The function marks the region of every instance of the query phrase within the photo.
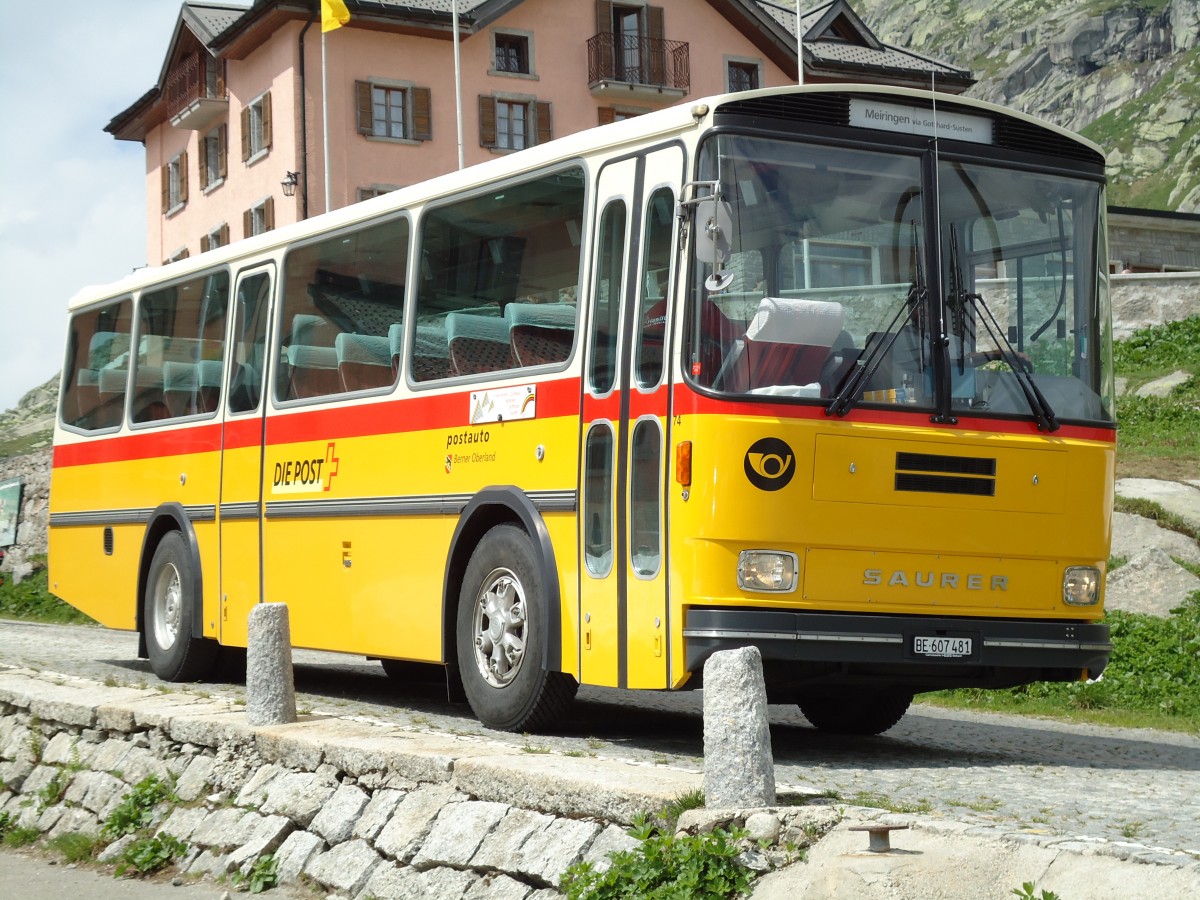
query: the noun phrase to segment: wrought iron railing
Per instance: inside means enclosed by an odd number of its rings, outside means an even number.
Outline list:
[[[679,89],[687,92],[690,88],[690,56],[688,43],[651,38],[639,38],[602,31],[588,40],[589,85],[607,81]]]
[[[174,69],[168,77],[165,92],[167,103],[168,116],[173,117],[187,109],[199,99],[227,99],[223,96],[217,96],[217,91],[213,89],[207,72],[198,53],[194,53]],[[216,62],[210,59],[207,64],[215,66]]]

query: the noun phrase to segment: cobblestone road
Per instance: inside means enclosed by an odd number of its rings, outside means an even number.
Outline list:
[[[864,739],[829,736],[814,731],[794,707],[771,706],[773,748],[778,786],[836,793],[844,802],[924,812],[961,821],[1134,843],[1200,854],[1200,738],[1170,733],[1076,725],[995,714],[954,712],[918,705],[885,736]],[[302,711],[373,719],[415,729],[475,735],[529,749],[591,754],[698,770],[702,768],[701,696],[697,693],[666,694],[583,688],[570,716],[554,736],[501,734],[482,728],[466,707],[447,704],[442,683],[398,685],[383,676],[380,667],[359,657],[298,651],[295,655],[297,694]],[[0,622],[0,664],[26,666],[122,684],[160,685],[144,661],[136,660],[136,635],[96,628]],[[244,689],[228,681],[187,687],[187,691],[239,695]]]

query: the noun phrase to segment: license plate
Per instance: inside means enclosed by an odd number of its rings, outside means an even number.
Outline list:
[[[913,638],[913,650],[915,654],[925,656],[947,658],[958,658],[970,656],[972,652],[972,639],[967,637],[925,637],[919,636]]]

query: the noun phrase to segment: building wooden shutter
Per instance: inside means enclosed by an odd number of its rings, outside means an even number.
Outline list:
[[[227,246],[230,242],[230,230],[227,223],[223,223],[220,228],[219,232],[220,244],[222,246]]]
[[[253,209],[246,209],[243,214],[243,238],[250,238],[253,234]]]
[[[263,140],[262,147],[264,150],[269,149],[272,145],[272,127],[271,104],[271,95],[268,91],[261,99]]]
[[[431,101],[431,89],[427,87],[415,87],[411,89],[412,105],[413,127],[412,137],[417,140],[424,141],[432,140]]]
[[[227,176],[227,125],[221,125],[217,131],[218,165],[218,176],[223,179]]]
[[[616,121],[616,110],[611,107],[600,107],[598,110],[598,124],[601,125],[609,124]]]
[[[611,33],[613,30],[613,5],[611,0],[597,0],[596,5],[596,29],[597,33]]]
[[[665,84],[667,72],[666,52],[664,44],[665,29],[664,20],[664,11],[662,7],[646,6],[646,17],[647,35],[649,39],[650,83],[660,85]]]
[[[534,104],[535,108],[537,144],[543,144],[549,142],[552,138],[551,104],[548,102],[538,102]]]
[[[369,135],[373,133],[373,120],[372,87],[371,82],[357,81],[355,83],[357,102],[357,130],[359,134]]]
[[[202,136],[198,142],[198,168],[199,184],[202,191],[208,188],[208,141],[207,136]]]
[[[264,231],[268,231],[273,230],[275,226],[274,205],[274,201],[273,197],[268,197],[263,206]]]
[[[188,156],[187,151],[183,151],[178,157],[179,179],[179,198],[180,204],[187,203],[189,194],[188,187],[189,178],[188,175]]]
[[[479,95],[478,100],[480,132],[480,144],[484,147],[495,147],[497,142],[496,125],[496,113],[494,97],[488,95]]]
[[[200,243],[200,247],[201,253],[209,252],[208,251],[210,248],[210,242],[208,234],[201,236]]]
[[[170,165],[165,165],[160,168],[161,176],[161,210],[164,215],[170,210]]]
[[[241,110],[240,118],[241,128],[241,143],[242,161],[245,162],[250,158],[250,109],[247,107]]]

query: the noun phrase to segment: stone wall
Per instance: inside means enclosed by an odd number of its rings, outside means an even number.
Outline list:
[[[1111,279],[1111,294],[1113,307],[1114,339],[1129,337],[1135,330],[1200,315],[1200,272],[1184,273],[1158,273],[1123,275],[1114,275]]]
[[[48,448],[31,454],[0,460],[0,482],[19,476],[23,481],[21,509],[18,524],[16,544],[4,549],[5,554],[0,573],[9,573],[15,582],[19,582],[34,570],[33,557],[45,557],[48,545],[49,491],[51,452]]]
[[[625,828],[639,812],[654,811],[701,784],[701,774],[603,759],[529,754],[480,739],[405,731],[389,725],[309,716],[292,725],[250,729],[239,704],[210,697],[97,684],[93,682],[0,668],[0,814],[51,839],[66,833],[101,835],[104,821],[134,786],[151,774],[173,785],[174,798],[157,805],[149,828],[106,845],[98,860],[114,864],[134,839],[166,832],[188,845],[177,869],[184,875],[219,878],[247,872],[260,857],[273,855],[281,883],[307,883],[339,897],[445,900],[551,900],[567,867],[584,859],[605,867],[610,853],[638,846]],[[706,822],[745,825],[752,814],[766,845],[805,847],[840,818],[830,801],[792,793],[788,808],[711,813]],[[791,853],[745,840],[746,860],[762,870],[791,860]]]

